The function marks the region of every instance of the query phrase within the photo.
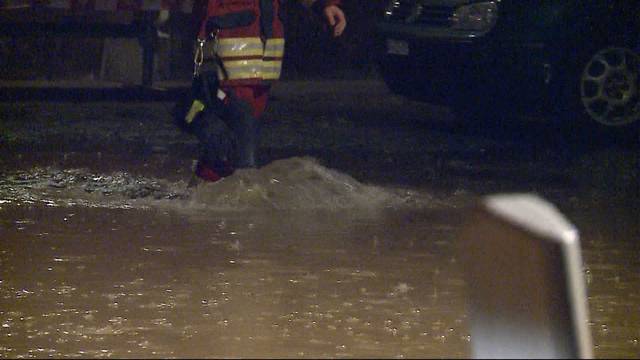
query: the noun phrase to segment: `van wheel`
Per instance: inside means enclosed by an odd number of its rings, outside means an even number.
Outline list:
[[[621,127],[636,123],[640,117],[640,57],[632,50],[620,47],[610,47],[601,50],[594,54],[583,67],[579,82],[580,103],[583,110],[591,120],[599,124],[610,127]]]
[[[623,46],[602,46],[589,52],[583,52],[578,63],[568,64],[559,84],[562,88],[562,95],[556,98],[561,102],[556,104],[558,127],[570,142],[581,148],[599,147],[614,144],[626,146],[637,141],[640,122],[640,57],[630,48]]]

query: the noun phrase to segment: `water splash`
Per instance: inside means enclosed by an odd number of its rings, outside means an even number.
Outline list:
[[[111,173],[95,173],[85,169],[60,169],[53,167],[37,167],[24,171],[6,172],[0,181],[0,204],[41,204],[54,207],[76,206],[114,208],[143,208],[166,206],[171,208],[222,211],[319,210],[333,211],[354,209],[363,210],[373,210],[392,207],[429,207],[437,203],[430,195],[401,189],[390,189],[364,184],[345,174],[325,167],[312,158],[295,157],[276,161],[260,169],[244,169],[216,183],[199,182],[191,188],[187,179],[176,182],[133,174],[123,171]]]
[[[348,175],[322,166],[315,159],[306,157],[297,157],[276,161],[260,169],[239,170],[232,176],[214,184],[201,183],[193,193],[192,200],[204,204],[213,209],[246,211],[250,209],[306,210],[333,210],[381,208],[406,204],[410,196],[399,192],[361,183]]]
[[[122,171],[109,174],[102,174],[94,173],[86,169],[60,169],[53,167],[35,167],[31,169],[5,174],[0,181],[0,201],[4,204],[41,204],[54,207],[74,206],[118,208],[142,207],[134,200],[143,199],[167,200],[178,199],[185,199],[189,197],[186,182],[172,183],[162,179],[148,178],[132,174]]]

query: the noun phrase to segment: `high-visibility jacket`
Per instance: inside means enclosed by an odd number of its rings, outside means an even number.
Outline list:
[[[207,12],[198,37],[202,40],[207,39],[205,50],[205,59],[215,59],[218,76],[221,86],[246,85],[254,85],[270,80],[275,80],[280,77],[285,47],[284,31],[280,13],[282,0],[208,0]],[[338,5],[340,0],[321,0],[323,6]],[[212,23],[220,25],[211,27]],[[250,14],[249,19],[245,14]]]

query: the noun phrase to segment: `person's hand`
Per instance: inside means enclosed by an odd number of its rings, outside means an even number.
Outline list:
[[[333,36],[336,37],[340,36],[344,31],[347,25],[346,18],[343,11],[339,7],[334,5],[329,5],[324,10],[324,15],[326,19],[331,27],[333,31]]]

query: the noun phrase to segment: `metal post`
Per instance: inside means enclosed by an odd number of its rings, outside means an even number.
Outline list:
[[[145,87],[151,87],[153,83],[154,65],[154,47],[156,40],[156,30],[154,24],[154,12],[149,11],[145,11],[142,18],[144,30],[141,39],[143,53],[142,85]]]
[[[473,356],[477,358],[589,358],[593,356],[588,324],[588,313],[578,232],[553,205],[536,196],[525,194],[506,194],[486,197],[477,208],[461,237],[461,249],[469,287],[471,318],[471,336]]]

